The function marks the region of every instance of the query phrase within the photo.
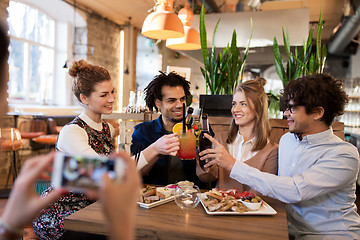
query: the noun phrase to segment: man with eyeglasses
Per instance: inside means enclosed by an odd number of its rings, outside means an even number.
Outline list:
[[[356,195],[356,181],[359,169],[359,153],[355,147],[334,135],[331,125],[335,117],[344,113],[344,108],[348,101],[348,97],[342,87],[342,82],[326,74],[316,74],[318,75],[306,76],[289,82],[284,90],[283,95],[287,108],[283,115],[288,119],[289,133],[284,134],[279,143],[279,161],[278,176],[262,172],[239,161],[233,162],[229,159],[215,159],[207,165],[218,164],[232,172],[230,176],[240,182],[249,186],[263,194],[279,200],[286,203],[286,207],[290,239],[360,239],[360,220],[355,203]]]

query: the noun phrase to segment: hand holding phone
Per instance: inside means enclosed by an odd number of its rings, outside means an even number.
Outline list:
[[[114,158],[110,158],[107,156],[96,157],[80,156],[73,156],[60,152],[56,152],[52,177],[52,182],[55,188],[65,187],[74,192],[79,192],[84,193],[90,190],[95,191],[99,190],[101,179],[104,174],[108,174],[108,176],[116,182],[120,182],[124,176],[125,168],[125,164],[122,158],[118,157]]]

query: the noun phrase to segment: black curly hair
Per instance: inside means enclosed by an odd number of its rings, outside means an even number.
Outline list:
[[[158,109],[155,104],[155,100],[158,99],[158,100],[162,100],[163,95],[162,97],[161,91],[163,86],[168,86],[173,87],[182,86],[186,97],[190,95],[191,95],[190,90],[190,82],[189,82],[183,77],[179,75],[174,72],[171,72],[167,74],[163,72],[160,71],[160,74],[155,76],[154,78],[148,85],[144,90],[145,96],[146,105],[147,105],[150,111],[154,108],[158,111]]]
[[[289,105],[289,101],[293,100],[295,106],[304,106],[307,114],[313,113],[316,107],[323,107],[324,113],[322,120],[329,126],[331,125],[335,117],[343,114],[345,106],[349,100],[348,96],[344,90],[342,81],[333,77],[328,74],[313,74],[315,75],[305,76],[289,82],[284,89],[282,97],[287,107]]]

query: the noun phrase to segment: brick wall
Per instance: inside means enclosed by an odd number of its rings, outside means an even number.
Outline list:
[[[96,14],[87,15],[87,43],[92,46],[94,46],[94,55],[88,55],[87,60],[94,64],[100,65],[106,68],[109,72],[111,76],[115,86],[118,86],[119,79],[120,75],[119,71],[120,59],[120,30],[118,26],[111,22],[102,18]],[[115,110],[117,107],[115,105]]]
[[[0,21],[5,22],[8,16],[7,9],[7,8],[9,4],[9,0],[1,0],[0,3]]]

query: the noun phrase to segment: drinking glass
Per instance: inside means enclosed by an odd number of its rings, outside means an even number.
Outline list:
[[[182,132],[179,137],[180,147],[180,148],[178,151],[178,156],[180,159],[187,160],[194,159],[196,156],[196,137],[191,131],[187,131],[186,133]]]
[[[175,196],[174,194],[176,204],[182,209],[186,210],[195,208],[198,204],[200,200],[200,192],[199,188],[195,185],[178,185],[175,190]]]

